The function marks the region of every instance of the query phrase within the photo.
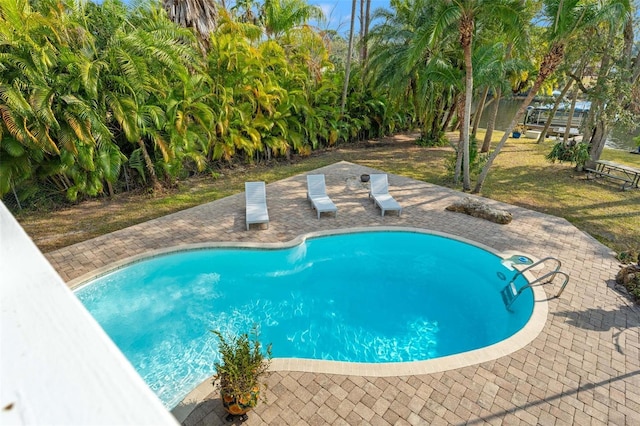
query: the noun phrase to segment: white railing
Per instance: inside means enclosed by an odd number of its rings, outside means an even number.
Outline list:
[[[118,349],[73,294],[3,204],[0,203],[0,404],[0,425],[40,425],[45,424],[86,425],[176,425],[177,421],[165,408]]]

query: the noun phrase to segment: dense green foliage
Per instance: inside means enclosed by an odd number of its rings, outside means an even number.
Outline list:
[[[546,158],[552,162],[558,161],[560,162],[567,161],[578,166],[584,166],[589,159],[589,148],[586,143],[578,142],[571,142],[557,141],[554,145]]]
[[[103,4],[51,1],[3,0],[0,6],[0,158],[0,195],[36,203],[39,197],[77,199],[144,186],[158,189],[191,174],[214,170],[222,161],[257,161],[295,154],[309,155],[311,150],[353,140],[379,136],[404,127],[402,117],[387,107],[385,93],[361,86],[356,78],[350,88],[348,107],[343,116],[337,107],[344,71],[329,60],[328,41],[318,32],[293,20],[289,24],[272,9],[263,23],[245,22],[246,10],[236,10],[236,15],[219,8],[218,24],[206,50],[202,50],[193,33],[172,23],[158,2],[129,9],[118,0],[107,0]]]
[[[227,163],[259,162],[310,154],[312,150],[385,135],[409,128],[420,128],[422,145],[446,144],[445,131],[460,130],[460,142],[456,147],[454,179],[468,191],[477,148],[469,146],[477,129],[476,119],[471,132],[472,99],[478,117],[491,91],[496,106],[502,93],[529,91],[525,104],[539,91],[549,90],[561,80],[552,74],[565,61],[564,73],[575,79],[573,60],[585,69],[601,67],[595,87],[584,92],[597,107],[585,133],[599,136],[589,142],[592,157],[598,156],[606,134],[614,117],[637,117],[640,111],[632,93],[640,93],[640,55],[633,45],[635,24],[631,18],[632,6],[627,0],[589,1],[538,0],[524,3],[511,0],[390,0],[391,10],[375,10],[369,31],[362,32],[348,62],[344,52],[345,38],[336,32],[312,27],[308,20],[321,18],[321,11],[304,0],[247,0],[232,2],[209,0],[201,12],[191,0],[164,1],[194,15],[177,24],[170,19],[159,0],[128,7],[119,0],[107,0],[101,4],[77,0],[0,0],[0,197],[17,205],[39,206],[43,200],[73,201],[140,188],[158,190],[195,174],[212,173]],[[494,160],[508,139],[506,135],[484,160],[474,191],[479,191]],[[578,43],[603,33],[618,47],[615,57],[597,50],[599,43]],[[481,152],[488,152],[493,128],[490,124]],[[347,88],[344,112],[341,108],[343,86]],[[613,100],[622,87],[627,95]],[[533,16],[547,23],[536,27]],[[198,12],[207,17],[198,21]]]

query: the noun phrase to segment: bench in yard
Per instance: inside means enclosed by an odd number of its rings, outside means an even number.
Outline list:
[[[592,175],[596,178],[599,177],[604,177],[617,180],[623,181],[622,188],[620,189],[624,190],[628,184],[631,189],[633,181],[626,177],[609,173],[604,172],[599,170],[588,168],[583,169],[588,173],[588,177]]]

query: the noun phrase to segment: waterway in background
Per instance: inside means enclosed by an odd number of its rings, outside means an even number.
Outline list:
[[[606,143],[606,147],[628,151],[636,150],[637,146],[632,139],[640,134],[640,127],[631,133],[629,131],[619,128],[614,128]],[[501,99],[500,106],[496,122],[496,130],[505,130],[513,118],[522,101],[521,100]],[[485,129],[488,119],[488,115],[491,109],[489,106],[484,111],[480,121],[480,127]]]

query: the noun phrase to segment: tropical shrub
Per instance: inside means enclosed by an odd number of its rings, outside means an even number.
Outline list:
[[[342,116],[338,106],[344,74],[340,66],[330,60],[328,44],[332,41],[303,22],[318,11],[299,2],[286,3],[304,13],[293,19],[278,15],[275,9],[262,19],[246,19],[250,10],[234,9],[234,15],[219,7],[217,26],[204,52],[194,33],[171,22],[159,1],[128,8],[121,0],[106,0],[102,3],[8,0],[0,2],[0,158],[0,196],[13,198],[16,206],[68,201],[74,202],[91,197],[142,188],[157,190],[174,184],[177,179],[210,171],[221,162],[256,162],[293,154],[307,155],[314,149],[365,138],[378,137],[407,127],[415,116],[398,102],[389,102],[388,88],[365,81],[358,69],[351,80],[347,111]]]
[[[583,166],[589,159],[589,149],[588,144],[579,142],[578,143],[572,142],[566,143],[562,141],[558,141],[552,148],[552,149],[546,157],[551,162],[559,161],[560,162],[567,161],[578,166]]]

